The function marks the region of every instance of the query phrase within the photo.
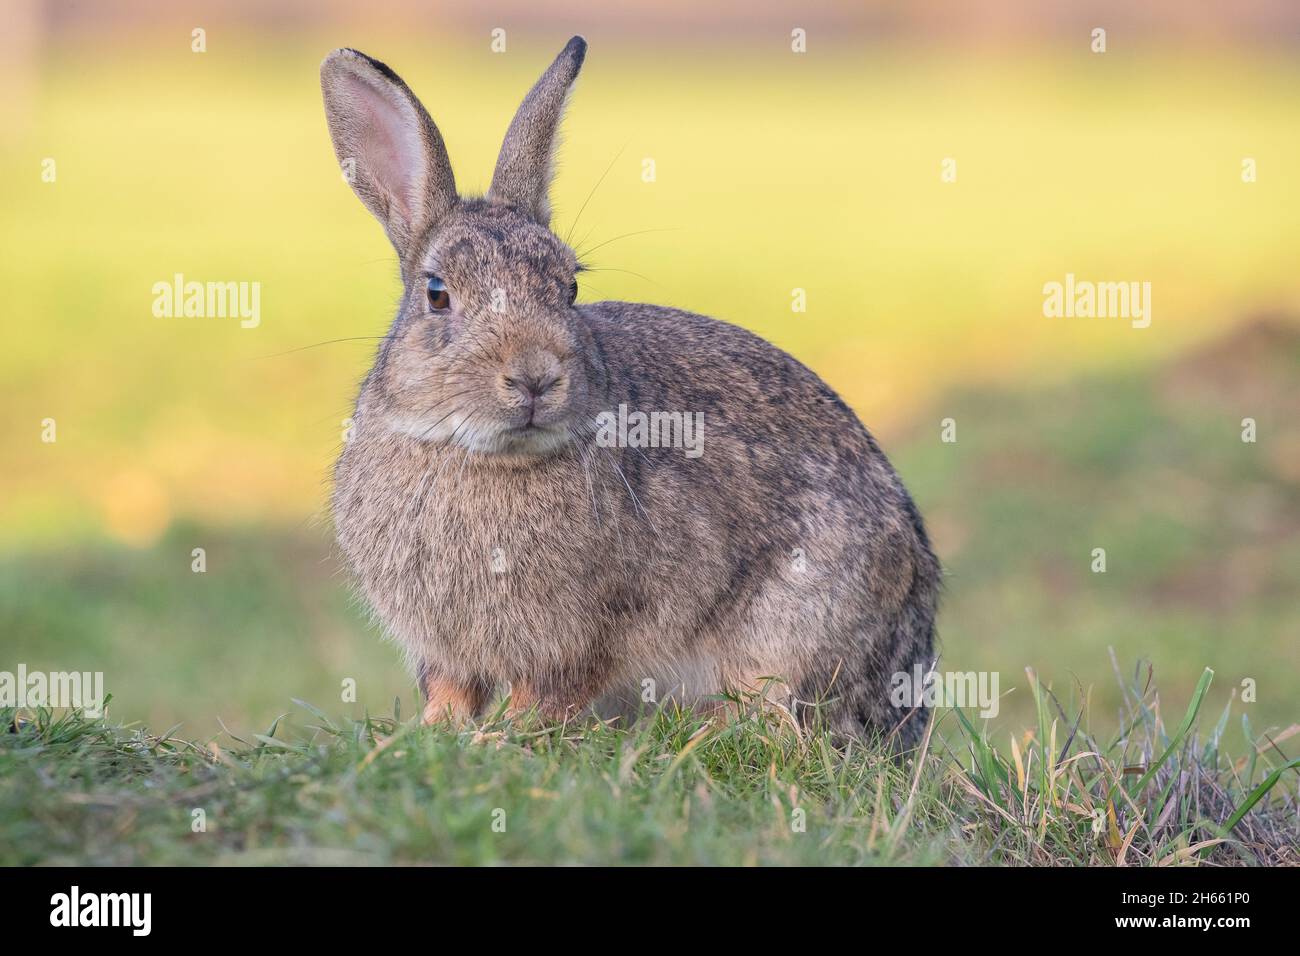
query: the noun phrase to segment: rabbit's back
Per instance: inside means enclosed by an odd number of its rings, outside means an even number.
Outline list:
[[[659,450],[652,460],[642,456],[638,494],[652,514],[704,513],[710,534],[723,544],[721,561],[709,580],[726,582],[713,594],[701,620],[713,624],[712,642],[733,657],[731,679],[783,676],[803,701],[830,695],[846,702],[831,708],[832,722],[845,731],[866,726],[885,731],[904,715],[888,703],[891,676],[932,664],[934,619],[941,574],[918,511],[884,453],[853,412],[818,376],[783,351],[740,327],[700,315],[652,306],[602,302],[587,308],[603,352],[610,357],[611,393],[645,408],[704,413],[703,453],[697,460]],[[901,739],[909,743],[924,724],[919,716],[906,722]],[[670,470],[675,480],[651,477]]]
[[[920,557],[929,557],[924,531],[908,494],[881,449],[850,408],[817,375],[788,354],[742,327],[693,313],[647,305],[610,302],[584,307],[609,371],[610,405],[621,402],[643,410],[702,415],[703,426],[702,454],[696,459],[659,450],[652,468],[670,468],[688,491],[733,503],[717,517],[748,511],[756,538],[798,535],[801,528],[836,515],[861,533],[888,532],[897,525],[911,528]]]

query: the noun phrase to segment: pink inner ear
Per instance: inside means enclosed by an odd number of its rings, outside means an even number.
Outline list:
[[[360,126],[356,131],[358,175],[368,175],[377,190],[387,196],[390,205],[389,216],[399,216],[407,225],[411,222],[423,185],[425,176],[423,150],[418,131],[419,121],[412,107],[395,91],[377,89],[361,77],[352,77],[349,84]]]

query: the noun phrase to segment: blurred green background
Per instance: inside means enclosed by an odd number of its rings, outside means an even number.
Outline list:
[[[358,379],[388,323],[400,289],[384,235],[341,181],[323,121],[316,67],[331,47],[353,45],[391,64],[423,99],[447,140],[462,193],[485,190],[501,136],[521,95],[574,31],[592,44],[569,114],[555,192],[556,230],[589,252],[580,297],[646,300],[712,314],[755,329],[824,375],[880,437],[926,515],[949,576],[941,626],[945,669],[1001,671],[1004,724],[1017,729],[1029,711],[1023,668],[1090,695],[1102,723],[1117,703],[1108,646],[1126,669],[1145,657],[1179,713],[1203,666],[1215,667],[1218,706],[1247,678],[1258,681],[1258,700],[1242,705],[1258,729],[1300,719],[1300,184],[1300,65],[1294,12],[1247,3],[1259,16],[1203,23],[1174,3],[1097,5],[1047,18],[1035,4],[984,2],[950,14],[942,4],[723,4],[707,13],[681,2],[609,9],[576,0],[546,12],[522,1],[455,10],[394,1],[357,11],[341,5],[13,3],[0,72],[11,94],[0,108],[0,277],[8,309],[1,340],[0,669],[104,670],[114,716],[197,736],[270,722],[298,696],[329,710],[414,708],[412,684],[352,596],[329,541],[328,478]],[[1044,318],[1042,286],[1070,272],[1082,279],[1151,282],[1153,321]],[[152,285],[179,272],[188,279],[261,282],[261,320],[154,318]],[[1091,53],[1089,30],[1107,25],[1107,52]],[[808,30],[808,52],[791,52],[792,28]],[[1095,547],[1107,549],[1107,573],[1089,571]],[[339,700],[344,679],[357,680],[359,703]],[[1244,417],[1258,421],[1258,442],[1240,441]],[[1242,182],[1243,158],[1257,161],[1258,182]],[[957,442],[939,441],[944,418],[956,421]],[[190,571],[196,547],[206,549],[207,572]],[[807,312],[791,311],[794,288],[806,290]],[[492,28],[506,30],[506,51],[492,52]],[[206,51],[192,52],[194,28],[205,30]],[[49,417],[58,441],[41,441]]]

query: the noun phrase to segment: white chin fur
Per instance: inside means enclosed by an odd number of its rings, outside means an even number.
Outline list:
[[[565,428],[546,428],[522,433],[493,426],[466,425],[466,415],[453,414],[440,421],[429,421],[409,416],[388,416],[387,423],[391,431],[426,443],[441,444],[453,443],[470,451],[484,453],[549,454],[569,442],[569,434]]]

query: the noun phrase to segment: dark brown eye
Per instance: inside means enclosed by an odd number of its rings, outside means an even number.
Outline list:
[[[427,291],[429,306],[434,311],[447,311],[450,307],[450,295],[444,283],[439,277],[429,276],[427,282]]]
[[[569,292],[569,300],[571,305],[575,304],[579,289],[577,280],[576,279],[572,281]]]

